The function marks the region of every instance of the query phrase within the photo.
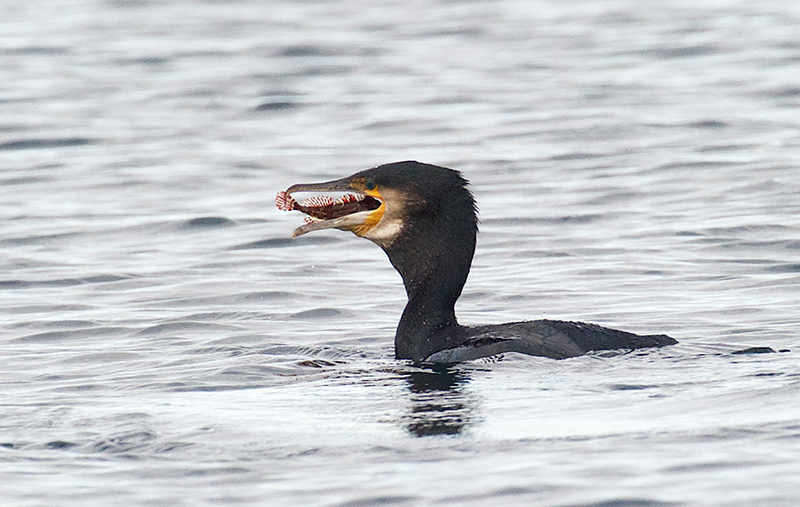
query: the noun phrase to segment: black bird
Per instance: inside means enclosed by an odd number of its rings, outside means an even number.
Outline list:
[[[408,299],[395,335],[395,352],[398,359],[443,363],[452,363],[511,352],[554,358],[567,358],[598,350],[633,349],[671,345],[678,342],[665,335],[638,335],[586,323],[543,320],[471,327],[460,325],[455,316],[454,307],[468,276],[475,248],[478,221],[475,201],[459,171],[413,161],[382,165],[339,180],[313,184],[297,184],[278,194],[276,204],[283,210],[299,210],[307,214],[306,224],[294,230],[293,238],[317,230],[333,228],[352,232],[374,242],[384,250],[393,266],[402,276]],[[314,192],[339,191],[351,193],[337,200],[313,197],[300,206],[291,196],[294,192]]]

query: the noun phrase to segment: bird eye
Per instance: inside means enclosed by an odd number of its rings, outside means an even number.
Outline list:
[[[365,182],[365,186],[367,190],[374,190],[377,186],[375,182],[371,178],[367,178]]]

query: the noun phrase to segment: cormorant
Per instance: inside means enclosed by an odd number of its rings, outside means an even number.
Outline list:
[[[294,185],[276,196],[276,205],[282,210],[298,210],[308,215],[306,223],[293,232],[293,238],[316,230],[333,228],[352,232],[374,242],[384,250],[393,266],[402,276],[408,299],[395,335],[395,358],[438,363],[452,363],[513,352],[559,359],[578,356],[590,351],[658,347],[675,344],[676,340],[664,335],[643,336],[586,323],[546,320],[468,327],[457,323],[454,307],[468,276],[475,249],[478,219],[474,197],[467,188],[468,183],[457,170],[412,161],[405,161],[378,166],[342,179],[322,183]],[[313,196],[300,205],[290,195],[297,192],[322,192],[337,191],[348,193],[336,200],[323,196]]]

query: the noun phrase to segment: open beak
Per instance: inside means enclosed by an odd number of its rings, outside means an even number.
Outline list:
[[[313,231],[333,228],[353,232],[361,237],[379,221],[384,209],[383,202],[379,199],[354,189],[350,178],[344,178],[327,182],[312,184],[299,184],[293,185],[284,192],[279,192],[275,202],[278,208],[286,211],[295,210],[301,211],[307,215],[306,223],[293,231],[292,237],[294,238]],[[317,196],[309,198],[300,204],[292,198],[292,194],[299,192],[348,192],[343,196],[335,200],[328,197]]]

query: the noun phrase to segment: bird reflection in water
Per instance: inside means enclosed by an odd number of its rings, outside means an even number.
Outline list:
[[[410,392],[410,405],[409,414],[404,418],[408,431],[413,435],[419,437],[437,435],[453,435],[460,434],[465,426],[471,422],[474,417],[474,401],[464,388],[470,381],[468,372],[456,367],[441,365],[433,365],[428,368],[406,372],[404,376]]]

